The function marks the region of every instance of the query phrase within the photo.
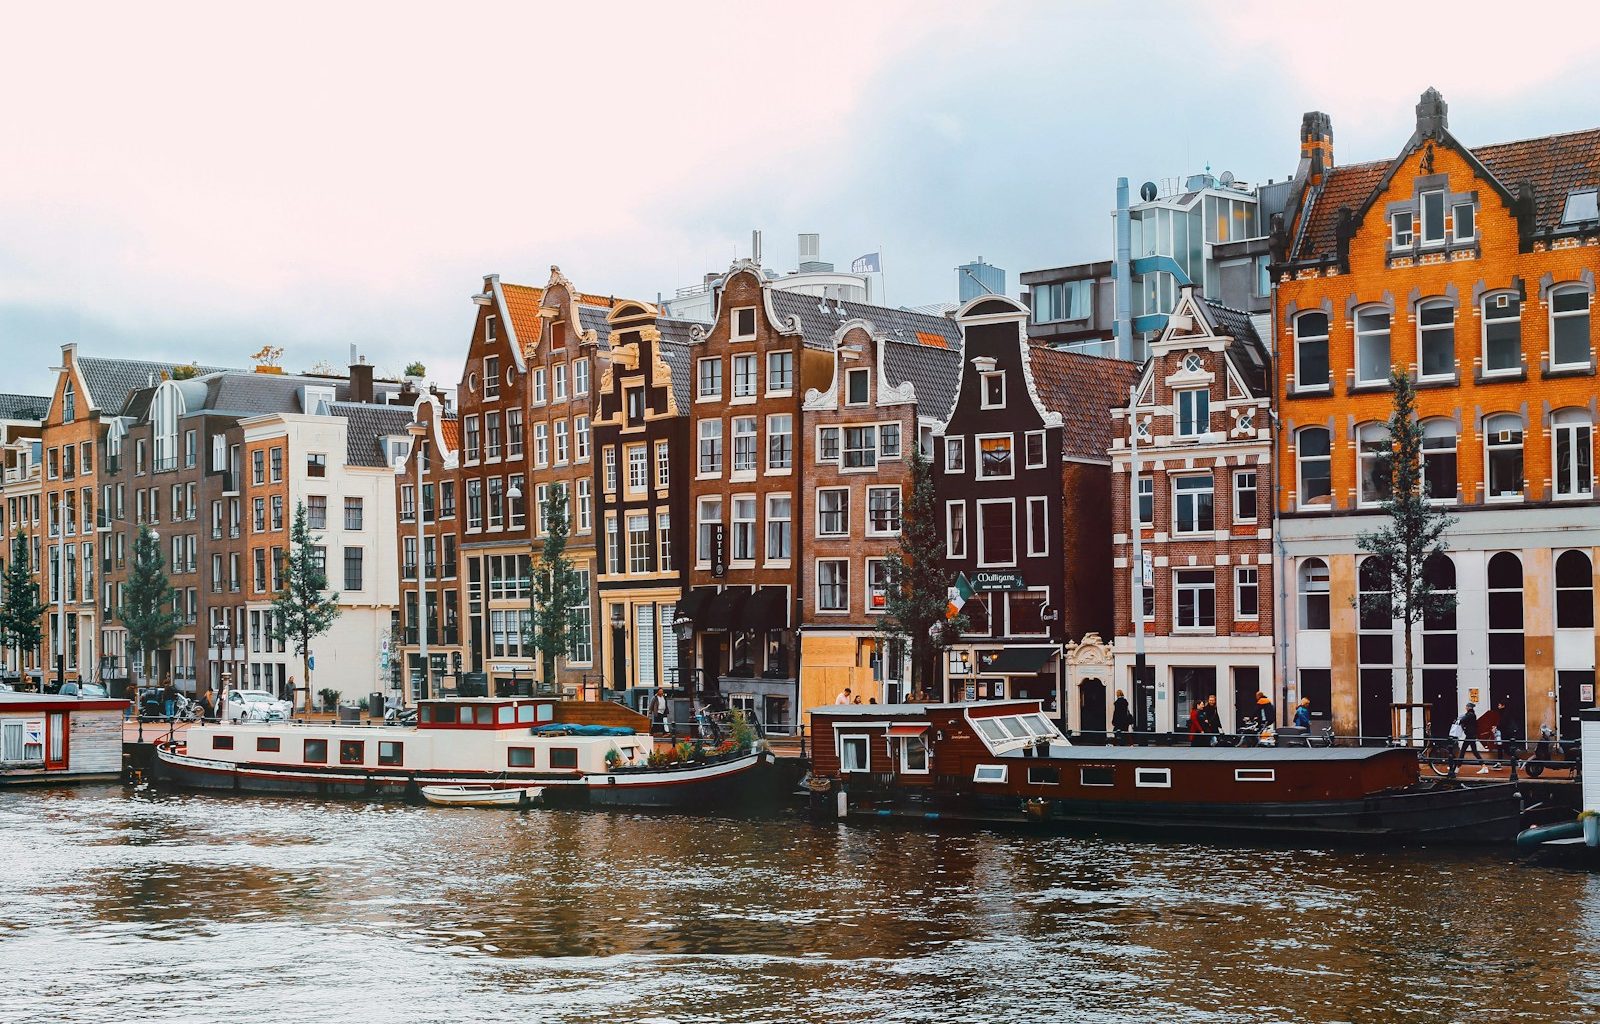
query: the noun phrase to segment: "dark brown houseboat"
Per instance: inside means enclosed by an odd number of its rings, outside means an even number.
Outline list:
[[[1472,843],[1511,842],[1519,825],[1520,799],[1514,784],[1467,785],[1421,780],[1414,748],[1133,747],[1069,745],[1035,699],[948,704],[832,705],[811,709],[814,732],[812,786],[820,804],[848,817],[937,819],[1150,831],[1166,835],[1214,834],[1297,839]]]

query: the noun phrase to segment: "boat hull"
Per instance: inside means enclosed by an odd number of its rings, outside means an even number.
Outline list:
[[[375,799],[417,799],[423,786],[490,786],[500,789],[543,788],[543,803],[556,807],[620,807],[735,812],[768,810],[785,796],[785,783],[770,752],[757,752],[709,764],[591,774],[526,772],[479,773],[444,770],[405,771],[327,766],[288,766],[236,763],[191,756],[175,745],[163,743],[156,747],[156,778],[184,788],[230,792]]]
[[[443,806],[505,808],[518,808],[530,806],[539,799],[543,791],[542,787],[497,788],[492,786],[480,785],[476,786],[421,786],[421,794],[428,803]]]
[[[870,794],[852,794],[846,816],[852,820],[878,821],[911,818],[1050,829],[1129,832],[1172,838],[1237,838],[1300,842],[1370,842],[1463,845],[1506,844],[1515,840],[1520,823],[1521,798],[1514,785],[1507,783],[1472,786],[1423,785],[1351,800],[1240,804],[1202,804],[1094,801],[1054,801],[1033,803],[993,798],[935,801],[909,800],[894,793],[877,800]]]

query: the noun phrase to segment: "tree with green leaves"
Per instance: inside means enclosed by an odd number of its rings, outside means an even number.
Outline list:
[[[531,613],[527,641],[540,658],[543,682],[554,685],[557,658],[570,655],[570,647],[579,626],[579,610],[585,602],[582,579],[565,553],[571,531],[565,485],[551,484],[541,510],[544,528],[544,540],[538,564],[534,566],[530,600]]]
[[[885,561],[885,612],[877,627],[886,653],[910,645],[911,689],[914,694],[932,693],[939,682],[939,657],[968,625],[965,616],[949,617],[949,588],[953,581],[945,559],[946,549],[940,522],[932,467],[916,445],[912,449],[910,498],[903,509],[898,548],[890,551]]]
[[[0,577],[0,644],[17,652],[17,666],[20,672],[27,652],[36,650],[42,641],[42,618],[48,606],[40,599],[38,584],[33,579],[28,541],[19,527],[15,534],[10,557]]]
[[[317,544],[321,539],[310,532],[304,502],[298,502],[291,527],[290,546],[282,572],[282,587],[273,598],[271,635],[274,640],[292,643],[293,652],[302,657],[302,667],[308,711],[313,690],[311,685],[310,646],[313,639],[329,631],[340,613],[337,593],[330,593],[325,566],[326,551]]]
[[[148,527],[141,525],[135,538],[133,556],[118,615],[128,634],[128,650],[130,655],[138,654],[145,679],[151,676],[150,656],[168,648],[185,620],[177,590],[172,586],[165,572],[165,561],[157,534]]]
[[[1387,521],[1376,530],[1362,532],[1356,539],[1359,547],[1380,561],[1385,589],[1364,594],[1360,599],[1361,612],[1401,620],[1404,636],[1405,691],[1409,703],[1422,703],[1415,677],[1412,634],[1414,627],[1428,618],[1447,614],[1456,606],[1453,594],[1437,592],[1426,571],[1430,559],[1443,556],[1446,549],[1444,534],[1457,520],[1429,502],[1423,472],[1423,431],[1416,413],[1416,388],[1408,372],[1396,370],[1390,377],[1393,399],[1387,448],[1378,453],[1377,472],[1389,491],[1381,506]]]

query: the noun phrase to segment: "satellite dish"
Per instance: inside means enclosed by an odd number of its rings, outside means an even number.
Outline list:
[[[1220,182],[1224,187],[1231,186],[1235,181],[1235,175],[1230,171],[1224,171],[1220,177]]]
[[[1152,181],[1147,181],[1141,187],[1140,191],[1141,199],[1146,202],[1154,201],[1157,198],[1158,192],[1156,184]]]

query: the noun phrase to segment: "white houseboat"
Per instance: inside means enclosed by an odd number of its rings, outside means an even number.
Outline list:
[[[690,808],[722,811],[761,807],[781,796],[785,786],[770,751],[720,749],[695,760],[661,763],[644,717],[610,702],[575,702],[528,698],[459,698],[422,701],[414,727],[295,722],[200,724],[156,746],[158,777],[182,786],[233,791],[412,798],[425,786],[490,786],[509,789],[542,788],[546,804]]]
[[[122,727],[128,702],[121,700],[99,699],[17,692],[0,692],[0,784],[119,779],[122,772]]]

